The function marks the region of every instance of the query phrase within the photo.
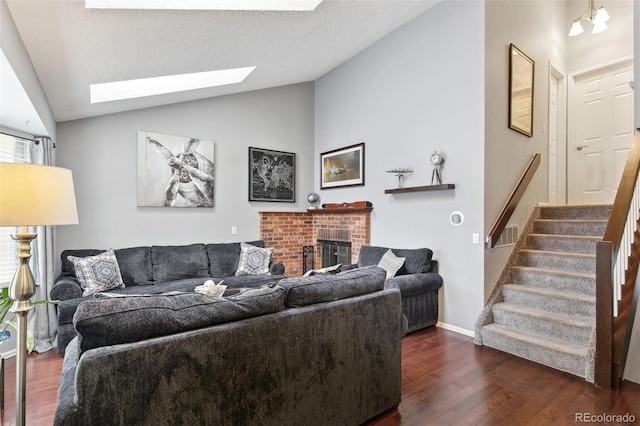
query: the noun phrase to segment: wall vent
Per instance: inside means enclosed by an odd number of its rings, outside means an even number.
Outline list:
[[[517,225],[510,225],[512,226],[507,226],[501,234],[500,238],[497,243],[495,247],[504,246],[515,245],[518,240],[519,236],[519,229]]]

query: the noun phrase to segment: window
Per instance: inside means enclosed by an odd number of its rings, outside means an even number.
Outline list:
[[[8,287],[15,273],[18,263],[16,256],[17,252],[17,245],[10,235],[14,234],[18,231],[17,227],[0,227],[0,287]],[[0,133],[0,162],[30,163],[30,146],[32,141]]]

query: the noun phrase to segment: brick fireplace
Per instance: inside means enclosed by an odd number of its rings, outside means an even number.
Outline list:
[[[319,268],[321,256],[318,240],[326,240],[351,243],[351,263],[356,263],[361,245],[370,245],[370,216],[371,208],[361,208],[310,209],[305,212],[260,212],[260,239],[265,240],[265,247],[275,247],[273,258],[285,265],[285,274],[290,277],[303,275],[303,247],[308,246],[314,246],[314,268]]]

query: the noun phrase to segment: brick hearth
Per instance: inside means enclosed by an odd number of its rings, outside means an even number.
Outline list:
[[[303,275],[303,246],[315,246],[315,268],[319,268],[320,255],[317,243],[318,239],[331,239],[351,242],[352,262],[357,261],[361,245],[370,245],[370,209],[311,209],[305,212],[260,212],[260,239],[265,240],[265,247],[274,247],[273,259],[283,263],[286,269],[285,274],[290,277]]]

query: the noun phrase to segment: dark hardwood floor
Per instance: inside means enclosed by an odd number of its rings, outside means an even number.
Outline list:
[[[640,385],[628,382],[624,383],[620,392],[614,392],[601,390],[579,378],[489,348],[475,346],[471,338],[445,330],[432,327],[408,335],[403,339],[402,400],[397,410],[390,411],[368,422],[368,426],[423,425],[573,425],[581,423],[576,416],[635,416],[635,424],[640,424]],[[41,354],[30,354],[27,360],[27,425],[50,425],[54,415],[57,384],[63,358],[54,351]],[[13,425],[15,421],[15,357],[5,363],[5,410],[2,414],[2,425]],[[611,418],[601,421],[596,417],[588,417],[597,424],[633,424]]]

